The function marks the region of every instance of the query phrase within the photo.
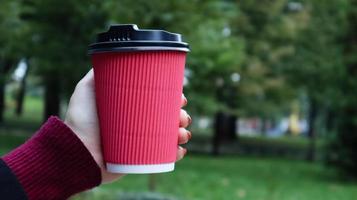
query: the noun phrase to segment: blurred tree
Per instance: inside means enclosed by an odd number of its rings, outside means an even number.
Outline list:
[[[22,53],[23,47],[20,41],[21,41],[24,31],[24,27],[19,18],[20,8],[18,0],[11,1],[1,0],[0,3],[0,45],[1,43],[0,52],[0,122],[4,121],[3,120],[3,115],[5,107],[5,85],[8,78],[11,70],[17,63],[23,55]]]
[[[23,78],[22,76],[20,81],[19,79],[19,87],[18,91],[16,95],[16,104],[15,113],[17,116],[21,116],[23,112],[23,105],[26,91],[27,79],[29,72],[29,67],[28,63],[26,59],[21,60],[26,67],[25,69],[24,67],[24,71]]]
[[[40,0],[36,1],[32,0],[23,0],[23,7],[22,18],[32,28],[28,38],[31,38],[30,53],[30,65],[34,67],[35,72],[41,76],[45,87],[45,96],[44,100],[45,108],[44,119],[46,119],[51,115],[58,115],[60,110],[60,101],[63,96],[67,97],[71,92],[75,84],[79,79],[89,68],[89,58],[86,56],[87,52],[87,47],[94,39],[95,34],[98,30],[102,30],[107,19],[101,0],[91,0],[82,2],[66,0],[62,1]]]
[[[342,94],[339,99],[341,103],[340,112],[338,116],[338,122],[337,135],[331,143],[329,149],[330,156],[328,161],[334,165],[351,178],[357,178],[357,159],[356,155],[357,151],[357,106],[356,108],[357,97],[357,41],[356,37],[357,33],[357,0],[349,0],[346,9],[347,13],[346,20],[347,21],[345,35],[343,35],[344,55],[344,65],[345,63],[343,78],[341,81],[341,92]]]
[[[291,57],[294,52],[294,48],[293,43],[298,36],[300,31],[304,28],[304,21],[305,13],[301,12],[290,12],[287,8],[290,2],[286,0],[263,1],[259,0],[254,1],[238,1],[237,5],[240,12],[233,22],[232,34],[244,39],[244,46],[245,58],[238,72],[241,76],[241,80],[235,92],[238,93],[239,113],[244,116],[262,117],[262,130],[264,133],[265,121],[284,114],[289,110],[291,100],[297,96],[293,90],[293,86],[289,85],[283,72],[278,66],[284,62],[284,59]]]
[[[324,1],[316,0],[314,1],[305,1],[301,3],[301,12],[305,14],[304,19],[305,26],[294,42],[294,55],[282,63],[281,67],[289,81],[297,90],[307,95],[309,104],[308,115],[308,136],[310,139],[310,147],[308,152],[307,159],[311,161],[315,160],[316,154],[316,139],[317,135],[316,124],[316,120],[318,116],[323,114],[322,110],[327,110],[329,113],[335,113],[338,102],[342,94],[339,88],[339,82],[341,79],[343,66],[342,57],[342,47],[339,43],[343,32],[346,0],[331,1],[325,0]],[[331,114],[331,117],[336,115]]]

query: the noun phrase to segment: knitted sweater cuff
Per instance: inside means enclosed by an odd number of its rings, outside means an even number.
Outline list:
[[[34,136],[24,144],[3,157],[3,159],[16,176],[30,200],[35,199],[66,199],[74,194],[94,187],[99,185],[101,181],[101,173],[100,169],[93,158],[90,153],[78,137],[74,134],[72,130],[68,127],[57,117],[50,117],[48,120]]]

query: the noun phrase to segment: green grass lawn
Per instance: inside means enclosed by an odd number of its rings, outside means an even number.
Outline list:
[[[189,153],[187,157],[178,163],[175,172],[155,175],[156,182],[156,188],[155,192],[160,193],[166,196],[173,196],[178,199],[199,200],[233,200],[237,199],[254,200],[351,200],[357,198],[357,184],[344,182],[338,179],[333,170],[316,163],[315,164],[307,163],[303,161],[272,158],[254,158],[235,156],[212,157],[194,154]],[[39,127],[41,120],[41,104],[35,99],[29,99],[26,101],[24,117],[16,118],[12,113],[12,109],[8,109],[6,115],[8,121],[0,127],[0,156],[19,145],[28,138],[35,129]],[[89,200],[104,199],[121,199],[116,197],[125,193],[137,193],[148,192],[148,184],[149,176],[145,175],[129,175],[114,183],[101,186],[74,199]]]
[[[317,200],[349,200],[354,199],[357,195],[357,185],[350,183],[346,183],[339,181],[332,169],[327,169],[318,164],[311,164],[300,161],[296,161],[277,159],[270,159],[248,158],[233,156],[216,158],[207,156],[193,155],[188,154],[187,158],[177,164],[176,169],[173,173],[160,174],[156,175],[156,179],[157,183],[156,192],[169,196],[174,196],[179,199],[200,200],[230,200],[235,199],[258,200],[308,200],[312,199]],[[105,185],[76,198],[79,199],[119,199],[115,196],[125,193],[148,192],[148,175],[129,175],[114,183]],[[0,139],[0,154],[3,154],[11,149],[12,145],[16,145],[22,142],[25,137],[15,136],[6,136],[2,135]]]
[[[333,171],[325,168],[316,164],[310,164],[300,161],[294,161],[275,159],[263,159],[251,158],[229,157],[215,158],[203,156],[189,156],[177,164],[176,172],[157,175],[157,191],[165,194],[177,196],[179,199],[206,200],[232,200],[236,199],[259,200],[342,200],[348,200],[355,199],[357,195],[357,185],[339,182],[334,175]],[[93,199],[89,197],[98,193],[107,193],[114,194],[117,192],[132,192],[147,191],[148,176],[140,175],[128,175],[118,182],[102,186],[90,194],[87,199]]]

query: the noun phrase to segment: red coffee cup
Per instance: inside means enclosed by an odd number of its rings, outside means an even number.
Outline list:
[[[182,42],[181,35],[161,30],[139,30],[136,25],[112,25],[108,31],[98,34],[96,43],[90,45],[89,50],[92,60],[94,71],[96,99],[104,160],[108,171],[114,173],[158,173],[172,171],[175,163],[178,140],[179,118],[186,54],[189,50],[187,43]]]

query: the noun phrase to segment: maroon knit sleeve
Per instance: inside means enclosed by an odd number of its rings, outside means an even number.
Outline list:
[[[81,141],[72,131],[72,130],[56,117],[51,117],[31,139],[19,147],[3,157],[3,159],[16,176],[28,196],[29,200],[37,200],[66,199],[74,194],[94,187],[99,185],[101,181],[101,173],[100,169],[89,152]]]

